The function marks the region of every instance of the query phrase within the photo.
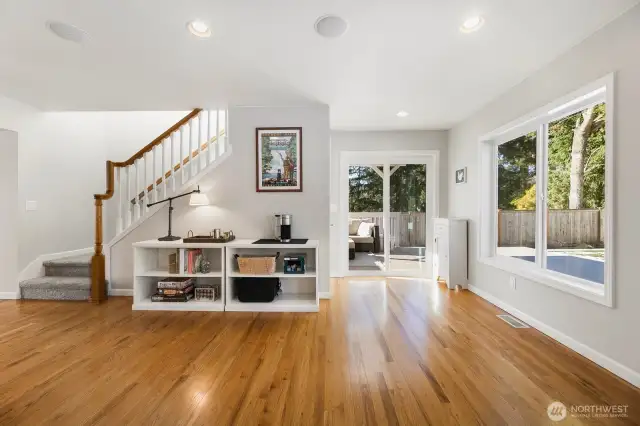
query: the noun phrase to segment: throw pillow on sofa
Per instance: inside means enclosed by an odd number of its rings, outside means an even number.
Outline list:
[[[357,231],[357,235],[361,237],[367,237],[371,236],[371,232],[372,228],[376,225],[374,223],[362,222],[359,226]]]
[[[349,219],[349,235],[357,235],[358,231],[359,228],[362,222],[362,220],[358,219]]]

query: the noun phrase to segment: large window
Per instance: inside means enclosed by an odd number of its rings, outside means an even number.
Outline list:
[[[538,281],[610,306],[612,305],[612,254],[611,233],[612,219],[608,172],[611,167],[612,76],[593,84],[574,94],[482,138],[481,182],[489,197],[481,197],[481,257],[484,261]]]
[[[497,253],[535,263],[536,231],[536,170],[537,132],[531,132],[501,144],[497,147],[497,235]]]

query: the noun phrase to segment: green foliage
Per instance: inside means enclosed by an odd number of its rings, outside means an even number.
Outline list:
[[[578,112],[549,124],[549,148],[548,203],[550,209],[567,209],[569,204],[571,153],[573,137],[573,131],[581,117],[582,113]],[[605,146],[605,104],[599,104],[595,109],[596,121],[587,142],[585,154],[584,183],[583,193],[584,201],[584,208],[604,209]]]
[[[522,197],[519,198],[512,201],[512,205],[514,206],[516,210],[535,210],[536,206],[536,186],[534,183],[530,188],[526,190]]]
[[[392,212],[426,212],[426,170],[425,165],[413,165],[400,166],[390,177],[390,206]],[[371,166],[351,166],[349,170],[349,212],[383,212],[383,181],[379,174]],[[378,170],[383,169],[378,166]]]
[[[498,146],[498,208],[503,209],[530,210],[535,209],[535,195],[536,133],[531,133]],[[549,127],[548,165],[548,204],[550,209],[568,209],[569,203],[571,155],[574,130],[582,115],[581,111],[551,123]],[[588,138],[585,153],[584,182],[583,195],[585,208],[604,209],[605,151],[605,104],[595,106],[596,121]]]
[[[382,179],[370,166],[350,166],[349,171],[349,212],[383,212],[383,199],[382,201],[383,190],[382,186],[383,184]]]
[[[525,194],[528,189],[535,185],[536,175],[536,133],[534,132],[522,136],[498,146],[498,209],[512,209],[515,207],[514,203]],[[535,198],[532,206],[535,208]]]

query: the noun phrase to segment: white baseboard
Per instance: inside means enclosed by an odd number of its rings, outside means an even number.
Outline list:
[[[331,292],[319,292],[319,298],[322,299],[331,299],[332,296]]]
[[[109,295],[112,296],[133,296],[133,289],[109,289]]]
[[[564,345],[619,377],[637,387],[640,387],[640,373],[618,362],[582,343],[546,324],[511,306],[485,291],[473,285],[469,285],[469,290],[484,299],[496,306],[528,324],[544,334]]]
[[[15,300],[20,299],[20,295],[19,292],[0,292],[0,300]]]
[[[18,279],[19,282],[34,278],[36,278],[44,276],[44,272],[43,263],[46,261],[55,260],[68,257],[80,256],[93,253],[94,248],[90,247],[88,248],[41,255],[27,265],[20,273]]]

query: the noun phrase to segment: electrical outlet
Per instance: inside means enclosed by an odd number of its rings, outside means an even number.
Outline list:
[[[514,276],[510,276],[510,281],[509,279],[510,286],[512,290],[516,290],[516,277]]]

